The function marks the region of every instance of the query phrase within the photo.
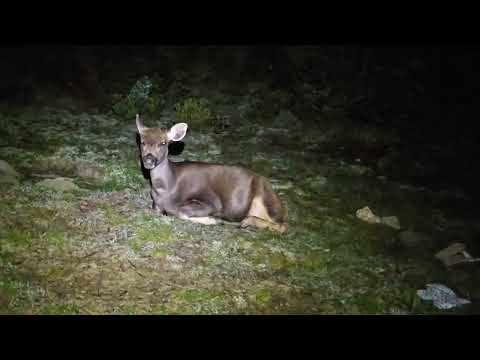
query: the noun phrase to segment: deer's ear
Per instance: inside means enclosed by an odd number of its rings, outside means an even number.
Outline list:
[[[140,114],[136,114],[136,123],[138,131],[141,135],[144,132],[145,128],[144,124],[139,115]]]
[[[182,140],[185,136],[188,128],[188,125],[185,123],[179,123],[172,126],[172,127],[168,132],[167,136],[170,141],[178,141]]]

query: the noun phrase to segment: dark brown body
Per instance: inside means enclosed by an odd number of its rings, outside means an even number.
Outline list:
[[[152,189],[151,193],[154,209],[166,214],[193,221],[212,224],[214,220],[204,220],[210,217],[215,217],[234,222],[241,222],[241,226],[255,226],[261,228],[268,228],[282,232],[286,230],[286,210],[267,179],[243,167],[196,162],[184,162],[176,163],[168,160],[168,148],[165,144],[167,139],[183,138],[186,128],[186,124],[181,136],[156,128],[147,129],[139,124],[142,138],[142,156],[143,162],[150,171]]]
[[[281,202],[276,195],[267,179],[243,167],[193,162],[169,163],[176,181],[174,187],[164,194],[164,199],[169,203],[188,203],[192,201],[198,201],[210,204],[213,209],[211,215],[230,221],[239,222],[246,218],[256,195],[265,205],[268,217],[275,222],[283,223],[285,219],[285,211]],[[152,179],[152,184],[155,188],[156,179]]]

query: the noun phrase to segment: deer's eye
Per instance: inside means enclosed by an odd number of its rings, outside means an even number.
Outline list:
[[[166,142],[161,142],[160,146],[161,145],[163,146],[166,145]]]

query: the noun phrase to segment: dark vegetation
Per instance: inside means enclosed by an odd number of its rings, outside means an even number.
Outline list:
[[[477,312],[480,297],[478,261],[446,267],[433,255],[455,242],[463,243],[471,257],[480,257],[479,235],[476,106],[480,82],[475,68],[480,56],[479,47],[430,45],[278,47],[98,46],[35,46],[3,46],[0,67],[0,156],[20,174],[0,181],[0,310],[4,313],[215,313],[416,314]],[[213,227],[189,224],[177,219],[155,217],[149,209],[148,184],[139,166],[133,114],[145,113],[147,124],[169,126],[180,120],[191,126],[184,144],[170,154],[191,160],[241,163],[269,177],[290,211],[291,232],[281,236],[267,231],[245,232],[229,224]],[[445,284],[473,303],[450,310],[439,310],[416,296],[416,291],[433,282]],[[367,206],[382,217],[396,216],[401,228],[365,222],[355,216],[357,210]],[[42,186],[44,180],[60,179],[62,190]]]

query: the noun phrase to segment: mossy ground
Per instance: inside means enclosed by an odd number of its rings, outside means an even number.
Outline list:
[[[289,231],[281,235],[266,230],[246,231],[226,222],[217,226],[205,226],[158,215],[151,210],[148,184],[139,167],[134,124],[108,115],[74,113],[58,108],[30,108],[0,115],[2,140],[0,156],[23,174],[19,186],[4,185],[0,190],[0,313],[27,314],[424,314],[476,312],[475,304],[443,312],[416,298],[416,290],[431,282],[449,283],[449,273],[433,256],[435,250],[448,243],[450,234],[438,229],[439,219],[454,218],[472,204],[458,199],[457,212],[452,211],[452,196],[438,191],[419,191],[401,187],[400,180],[390,181],[390,173],[381,173],[374,167],[367,164],[389,180],[378,180],[373,174],[352,171],[356,154],[347,152],[359,144],[395,143],[396,134],[382,133],[377,129],[341,130],[333,124],[314,127],[291,124],[287,131],[262,127],[261,116],[274,116],[274,110],[258,112],[257,124],[244,120],[223,133],[210,135],[210,141],[219,147],[220,153],[208,154],[208,147],[196,147],[187,141],[185,154],[197,153],[198,159],[214,159],[229,163],[240,162],[274,180],[280,186],[278,192],[289,211]],[[382,216],[396,215],[402,225],[433,234],[439,240],[434,249],[404,250],[389,246],[397,231],[384,226],[366,224],[355,218],[355,210],[367,205]],[[83,190],[71,193],[49,191],[36,187],[39,173],[71,177]],[[97,164],[106,175],[98,183],[86,183],[75,175],[72,167],[80,161]],[[239,99],[232,97],[226,102],[233,107]],[[211,102],[224,105],[226,96]],[[327,178],[326,184],[317,182],[319,175]]]

